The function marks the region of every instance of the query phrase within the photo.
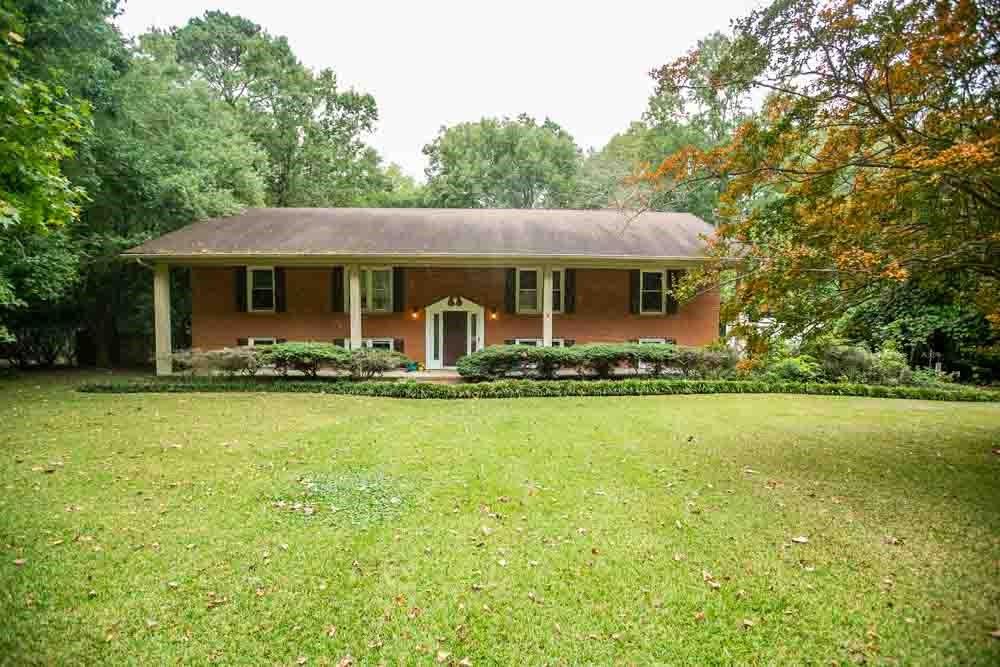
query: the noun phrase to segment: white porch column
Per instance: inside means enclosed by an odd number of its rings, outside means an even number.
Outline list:
[[[158,263],[154,265],[153,281],[154,315],[155,354],[156,375],[168,375],[172,373],[172,352],[170,310],[170,283],[169,266],[164,263]]]
[[[553,274],[551,266],[544,266],[542,269],[543,276],[542,281],[542,309],[543,331],[543,347],[552,347],[553,327],[553,301],[552,297],[553,279]]]
[[[362,313],[360,273],[360,269],[358,265],[351,265],[349,268],[349,296],[350,318],[350,349],[360,349],[362,346]]]

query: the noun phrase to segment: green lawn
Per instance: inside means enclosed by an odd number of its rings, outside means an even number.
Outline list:
[[[141,664],[182,663],[335,664],[348,654],[359,664],[582,664],[879,663],[902,664],[998,664],[1000,641],[989,635],[1000,626],[1000,455],[1000,404],[757,395],[430,401],[280,394],[86,395],[72,391],[83,375],[29,375],[0,383],[0,662],[19,664]]]

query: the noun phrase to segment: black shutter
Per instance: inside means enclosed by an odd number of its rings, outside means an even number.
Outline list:
[[[571,313],[575,312],[575,283],[576,269],[565,269],[563,273],[563,293],[564,307],[563,309],[565,313]]]
[[[342,347],[346,347],[344,338],[335,338],[332,343],[336,346]]]
[[[516,341],[514,340],[516,339],[505,339],[504,342],[505,345],[514,345]]]
[[[514,313],[516,310],[516,297],[515,293],[516,287],[516,269],[506,269],[505,286],[505,311],[508,313]]]
[[[276,312],[285,312],[287,309],[286,288],[285,269],[277,266],[274,270],[274,294],[275,308]]]
[[[564,347],[571,347],[575,345],[575,339],[564,339],[563,344]]]
[[[277,338],[276,340],[275,338],[275,343],[278,344],[286,343],[287,341],[287,339],[283,338]]]
[[[331,304],[333,312],[345,312],[345,303],[344,266],[333,267],[331,274]]]
[[[401,353],[404,353],[405,349],[405,340],[401,338],[394,338],[393,341],[394,351]]]
[[[234,271],[235,303],[237,312],[247,312],[247,271],[246,267],[236,267]]]
[[[248,338],[238,338],[237,341],[237,346],[242,347],[247,346],[248,344]]]
[[[641,279],[641,270],[630,270],[630,313],[637,314],[640,312],[641,304],[640,283]]]
[[[404,312],[406,304],[405,285],[406,280],[405,275],[405,269],[396,267],[392,269],[393,291],[393,312],[399,313]]]

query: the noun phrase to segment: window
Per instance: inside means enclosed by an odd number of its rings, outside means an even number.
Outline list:
[[[516,306],[517,312],[533,314],[542,312],[543,308],[542,297],[542,270],[533,268],[517,269]],[[563,312],[563,271],[559,269],[553,269],[552,298],[552,306],[553,312]]]
[[[393,276],[391,267],[373,267],[371,268],[363,268],[360,272],[361,302],[363,312],[391,312],[393,308]]]
[[[643,270],[641,273],[640,291],[641,309],[641,313],[653,313],[660,314],[664,312],[667,297],[666,292],[666,277],[664,271],[647,271]]]
[[[394,351],[394,340],[391,338],[367,338],[362,340],[362,346],[366,348],[390,351]]]
[[[276,339],[273,337],[252,337],[247,339],[249,347],[253,347],[268,346],[276,344]]]
[[[641,338],[638,340],[639,344],[664,344],[668,341],[664,338]]]
[[[275,312],[275,284],[273,267],[248,267],[249,280],[247,282],[248,296],[247,300],[249,312]]]
[[[514,344],[536,346],[542,346],[544,340],[540,339],[514,339]],[[552,338],[552,347],[564,347],[564,339],[558,338]]]

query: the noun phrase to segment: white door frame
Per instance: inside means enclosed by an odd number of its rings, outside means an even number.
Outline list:
[[[456,296],[444,298],[430,305],[425,308],[425,367],[429,369],[441,369],[445,368],[443,360],[444,338],[444,312],[465,312],[467,316],[466,341],[467,355],[484,347],[485,331],[485,311],[483,307],[464,297]],[[473,318],[475,318],[475,338],[471,334],[473,328]],[[438,343],[435,351],[435,339]],[[435,325],[438,329],[435,336]]]

